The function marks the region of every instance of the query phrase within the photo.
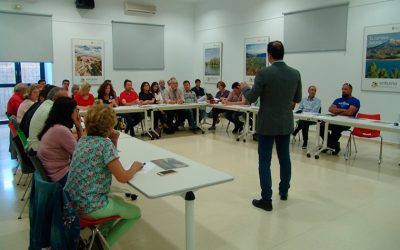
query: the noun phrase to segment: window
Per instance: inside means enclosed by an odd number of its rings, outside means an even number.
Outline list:
[[[8,119],[5,114],[6,113],[7,105],[9,99],[13,93],[13,89],[16,84],[21,82],[29,84],[37,83],[39,79],[45,79],[45,63],[40,63],[10,62],[0,62],[0,123],[6,123]]]

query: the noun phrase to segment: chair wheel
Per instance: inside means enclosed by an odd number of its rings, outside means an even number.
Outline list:
[[[315,159],[319,159],[319,155],[315,155],[314,157]]]
[[[241,139],[237,138],[236,141],[239,141]]]
[[[307,157],[310,158],[311,156],[311,154],[309,153],[307,153]]]
[[[246,139],[244,139],[243,141],[245,144],[246,140]]]
[[[202,134],[205,134],[205,131],[202,131]]]

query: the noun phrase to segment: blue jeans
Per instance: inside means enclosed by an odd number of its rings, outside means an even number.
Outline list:
[[[282,194],[287,194],[290,186],[291,172],[291,163],[289,151],[290,135],[291,134],[285,135],[269,136],[258,134],[258,143],[259,165],[259,171],[260,185],[262,190],[261,195],[262,199],[266,201],[271,201],[272,195],[272,188],[271,172],[270,168],[272,155],[272,149],[275,140],[277,154],[278,156],[280,167],[280,175],[279,192]]]

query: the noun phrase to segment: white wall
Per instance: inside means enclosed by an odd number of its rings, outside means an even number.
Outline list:
[[[105,40],[105,79],[112,79],[118,93],[122,88],[123,81],[128,78],[134,81],[135,88],[139,89],[141,82],[158,80],[176,76],[178,80],[193,79],[193,66],[192,62],[193,56],[194,28],[194,5],[160,0],[148,1],[156,4],[158,10],[156,15],[150,16],[133,16],[124,14],[123,0],[95,0],[96,7],[92,10],[75,9],[75,0],[38,0],[36,1],[22,1],[24,8],[22,12],[53,14],[53,43],[54,49],[53,84],[60,85],[63,79],[72,79],[72,52],[71,39],[75,38]],[[111,20],[120,21],[159,24],[165,25],[165,71],[120,71],[113,70],[112,45],[112,31]],[[0,10],[13,11],[14,1],[0,1]],[[95,93],[97,88],[93,87],[91,92]]]
[[[322,99],[323,112],[327,112],[327,109],[334,99],[341,95],[341,84],[348,81],[354,86],[353,95],[361,100],[361,112],[370,113],[382,113],[382,120],[395,121],[400,120],[400,93],[374,92],[361,91],[363,36],[364,27],[385,24],[400,23],[400,0],[391,1],[367,0],[350,0],[348,19],[347,52],[330,52],[289,54],[285,56],[285,62],[301,71],[303,84],[303,95],[306,95],[307,86],[312,83],[317,85],[318,89],[317,96]],[[344,2],[340,0],[288,0],[284,1],[274,0],[267,1],[255,0],[242,1],[236,0],[219,0],[221,1],[208,2],[197,4],[195,10],[195,76],[201,76],[203,68],[203,43],[212,42],[223,42],[223,54],[222,75],[223,79],[228,86],[235,81],[242,81],[244,74],[244,37],[269,36],[271,40],[283,40],[283,13]],[[385,141],[400,143],[400,135],[389,133],[384,133]],[[208,92],[216,92],[215,85],[205,85]]]

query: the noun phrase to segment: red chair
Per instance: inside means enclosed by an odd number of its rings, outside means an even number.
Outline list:
[[[103,223],[113,220],[117,220],[121,218],[120,216],[116,215],[114,216],[106,217],[104,218],[91,220],[86,218],[80,217],[80,224],[81,230],[85,228],[87,228],[91,230],[91,235],[89,239],[90,241],[89,246],[85,249],[91,250],[92,246],[93,246],[96,235],[98,235],[103,244],[108,248],[109,248],[107,242],[104,237],[101,233],[97,226]]]
[[[369,138],[380,138],[380,150],[378,164],[380,165],[382,161],[382,147],[383,139],[381,135],[379,130],[377,130],[361,128],[354,127],[350,135],[349,139],[348,144],[347,144],[350,149],[349,154],[351,154],[351,138],[353,137],[353,140],[356,153],[357,153],[357,150],[355,142],[354,137]],[[381,120],[381,115],[379,114],[368,114],[358,113],[356,117],[360,119]]]

